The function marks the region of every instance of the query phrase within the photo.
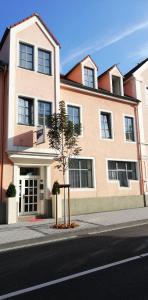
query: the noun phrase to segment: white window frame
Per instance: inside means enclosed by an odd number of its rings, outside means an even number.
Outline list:
[[[35,97],[34,97],[24,94],[21,93],[17,95],[16,100],[17,98],[16,109],[16,125],[19,126],[35,127],[36,126],[35,121],[36,121],[35,116],[36,115],[35,106],[36,102],[35,104]],[[20,97],[28,99],[33,100],[33,123],[32,125],[22,124],[18,123],[18,119],[19,103],[19,98],[22,98]]]
[[[114,123],[113,116],[113,112],[102,108],[103,109],[99,109],[99,121],[100,135],[100,140],[107,141],[114,141]],[[101,120],[101,112],[108,113],[111,115],[111,132],[112,138],[103,138],[102,135]]]
[[[87,67],[94,70],[94,89],[97,89],[98,88],[97,75],[97,69],[95,65],[91,60],[91,62],[93,66],[91,67],[87,66],[87,62],[84,60],[81,64],[82,78],[82,83],[85,87],[84,72],[84,67],[86,67],[87,69]]]
[[[52,52],[51,50],[47,50],[47,49],[41,47],[37,47],[37,71],[38,73],[46,75],[51,77],[53,75],[52,72],[53,74],[52,65],[52,61],[53,57]],[[51,57],[51,74],[47,74],[39,71],[38,68],[38,58],[39,60],[38,54],[38,50],[39,50],[50,53]]]
[[[54,59],[53,50],[52,52],[51,48],[43,48],[42,46],[35,44],[33,44],[28,41],[22,39],[18,39],[17,42],[17,67],[21,68],[22,69],[27,71],[31,71],[37,73],[41,75],[45,75],[50,77],[50,78],[54,76]],[[20,50],[19,52],[20,46],[19,48],[20,43],[28,44],[29,45],[33,47],[34,51],[34,66],[33,70],[28,69],[21,67],[20,66]],[[38,72],[38,49],[40,49],[44,51],[50,52],[51,54],[51,75],[50,75],[43,73]]]
[[[36,95],[31,96],[27,94],[19,93],[21,94],[17,94],[17,98],[16,113],[16,125],[18,125],[19,127],[18,120],[18,101],[19,97],[30,98],[28,99],[33,99],[34,111],[34,125],[31,126],[35,127],[40,126],[38,123],[38,101],[48,102],[51,103],[52,110],[52,114],[53,114],[54,108],[54,102],[51,100],[43,98],[41,99],[35,96]],[[29,126],[28,124],[27,126]]]
[[[66,114],[68,114],[68,106],[73,106],[80,109],[80,120],[81,128],[80,135],[78,137],[82,138],[84,135],[83,119],[83,112],[82,114],[83,106],[81,104],[77,104],[76,102],[76,104],[72,102],[67,102],[66,100],[65,104],[66,108]]]
[[[51,104],[51,114],[53,114],[53,101],[49,100],[51,101],[47,100],[46,100],[42,98],[43,99],[38,98],[37,101],[37,105],[36,103],[37,106],[36,111],[37,115],[36,122],[37,125],[35,126],[43,126],[39,124],[38,119],[38,102],[46,102],[50,104]],[[48,130],[48,128],[45,124],[45,128],[47,128]]]
[[[112,80],[112,76],[115,76],[120,78],[120,83],[121,91],[121,95],[117,95],[118,97],[123,96],[124,96],[123,80],[124,79],[120,76],[116,75],[115,74],[110,72],[109,75],[110,81],[110,85],[111,93],[113,93],[113,87]]]
[[[85,191],[91,192],[96,191],[96,171],[95,158],[93,157],[87,157],[79,156],[75,157],[77,156],[72,156],[71,159],[77,159],[92,160],[92,177],[93,187],[91,188],[71,188],[71,191],[78,192],[87,192]],[[68,183],[69,181],[69,168],[66,172],[66,179]]]
[[[138,160],[130,159],[123,159],[119,158],[121,159],[115,158],[117,159],[113,158],[106,158],[106,174],[107,182],[111,184],[113,184],[117,186],[119,190],[131,190],[132,186],[131,183],[140,183],[140,176],[139,176],[140,174],[139,169]],[[109,179],[108,165],[108,161],[112,161],[127,162],[134,162],[136,163],[136,167],[137,179],[135,180],[131,180],[133,179],[128,180],[129,186],[127,187],[121,187],[119,181],[120,180],[113,180]]]
[[[124,137],[124,141],[125,143],[136,144],[137,142],[136,130],[135,117],[134,115],[127,114],[123,114],[123,127]],[[133,123],[134,135],[134,141],[126,140],[126,136],[125,125],[125,117],[128,117],[133,119]]]

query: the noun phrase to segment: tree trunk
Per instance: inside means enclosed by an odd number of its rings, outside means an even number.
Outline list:
[[[67,212],[66,207],[66,200],[65,187],[64,188],[64,224],[66,227],[67,223],[67,215],[66,210]],[[65,171],[63,171],[63,182],[65,185]]]

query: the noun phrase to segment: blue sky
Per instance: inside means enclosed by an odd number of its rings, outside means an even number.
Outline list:
[[[0,36],[1,38],[6,27],[30,15],[34,12],[39,13],[42,18],[61,44],[61,69],[62,73],[66,72],[76,63],[89,53],[95,61],[99,68],[99,74],[112,65],[117,63],[120,69],[123,73],[127,72],[129,69],[148,56],[148,0],[126,0],[122,1],[118,0],[36,0],[0,0],[1,21],[0,32]]]

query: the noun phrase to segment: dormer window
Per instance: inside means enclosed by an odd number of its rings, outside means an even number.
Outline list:
[[[94,69],[88,68],[89,67],[84,67],[84,85],[89,87],[94,88]]]
[[[112,75],[112,93],[116,95],[121,95],[121,81],[120,77]]]

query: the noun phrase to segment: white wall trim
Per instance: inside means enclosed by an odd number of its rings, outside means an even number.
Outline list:
[[[92,160],[92,173],[93,179],[92,177],[93,181],[93,188],[71,188],[71,191],[78,192],[94,191],[96,191],[96,169],[95,158],[93,157],[77,156],[73,156],[70,158],[77,159],[88,159]],[[69,182],[69,170],[67,170],[67,182]]]
[[[135,117],[134,115],[130,114],[125,114],[124,112],[123,117],[123,126],[124,140],[125,143],[134,144],[138,143],[137,142],[136,128]],[[134,141],[126,140],[125,127],[125,117],[128,117],[133,119],[133,126],[134,128],[133,127],[134,131]]]
[[[80,138],[84,136],[84,132],[83,119],[83,106],[84,105],[75,103],[68,101],[69,102],[65,101],[66,107],[66,113],[68,113],[68,105],[71,106],[72,106],[76,107],[80,109],[80,118],[81,130],[81,134],[77,137],[81,137]]]
[[[88,67],[89,69],[93,69],[94,71],[94,88],[96,89],[98,88],[97,73],[97,68],[94,63],[91,59],[90,57],[86,57],[86,58],[82,63],[81,61],[82,75],[82,84],[85,85],[84,76],[84,67],[85,67],[87,68],[86,62],[87,60],[91,61],[91,62],[93,66],[92,68],[90,67]]]
[[[131,182],[135,183],[139,183],[139,173],[138,160],[128,159],[124,158],[126,159],[110,158],[106,158],[106,174],[107,182],[112,184],[112,183],[117,185],[115,186],[117,186],[119,190],[131,190],[132,187]],[[108,161],[114,161],[129,162],[135,162],[136,164],[137,179],[135,180],[128,180],[129,186],[127,187],[121,187],[119,183],[119,180],[111,180],[109,179],[108,166]]]
[[[113,143],[115,134],[114,131],[114,122],[113,113],[112,111],[101,108],[100,110],[99,108],[99,121],[100,135],[100,140],[107,141],[112,141]],[[102,130],[101,125],[101,112],[109,113],[111,116],[111,132],[112,138],[108,138],[107,140],[107,138],[103,138],[102,135],[101,128]]]

